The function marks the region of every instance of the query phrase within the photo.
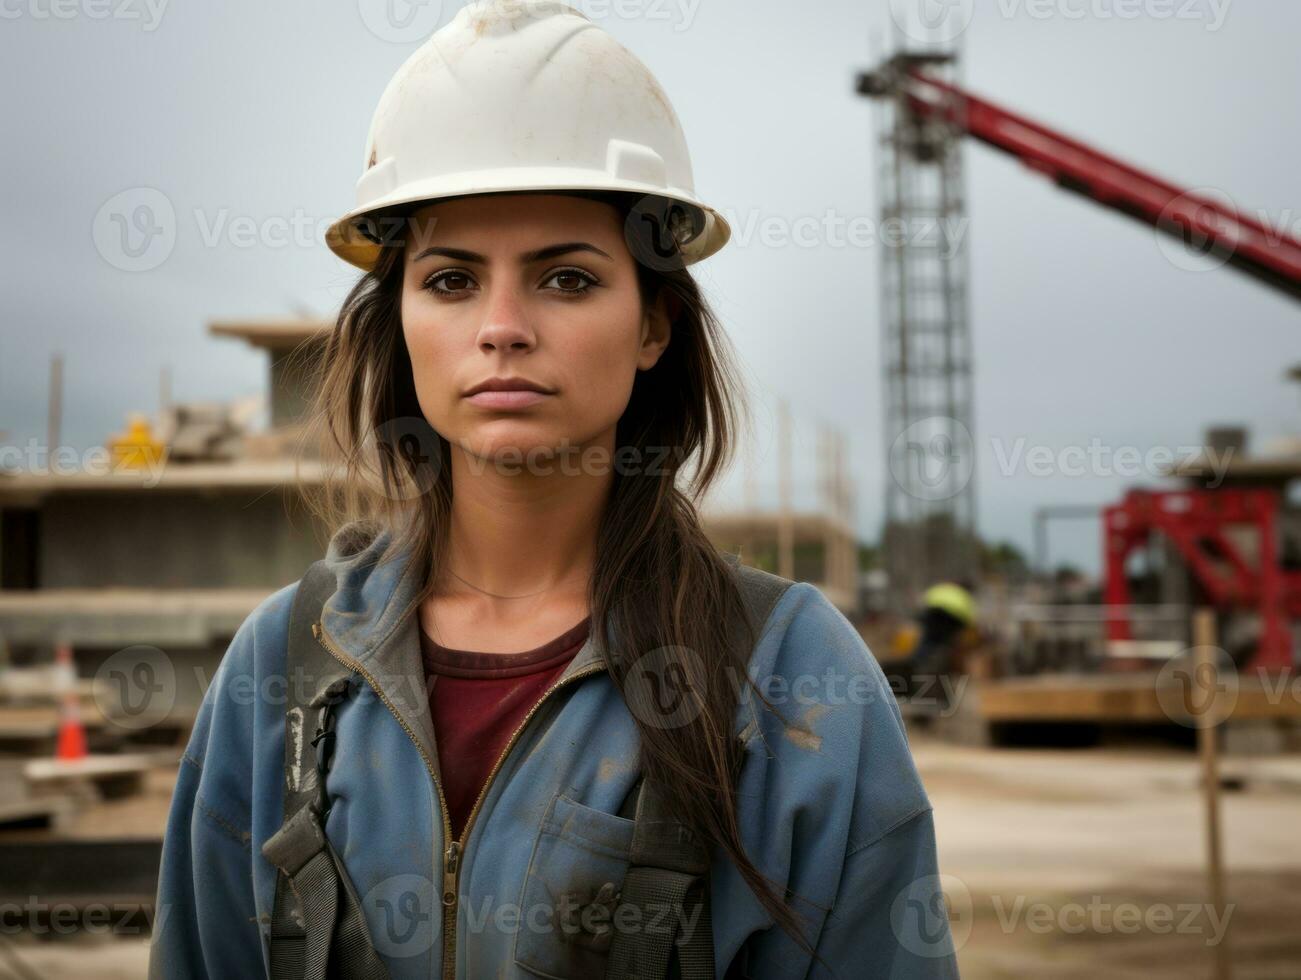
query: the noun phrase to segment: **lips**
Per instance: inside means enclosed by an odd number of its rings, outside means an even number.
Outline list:
[[[495,409],[515,409],[524,408],[538,403],[555,394],[539,384],[524,378],[491,378],[470,388],[464,396],[472,403],[481,407]]]
[[[551,394],[533,389],[510,389],[506,390],[483,390],[468,396],[468,401],[480,407],[499,409],[514,409],[527,407],[538,403],[552,396]]]
[[[550,390],[537,383],[525,378],[504,378],[494,377],[479,383],[467,390],[466,395],[471,396],[484,391],[533,391],[545,394],[550,393]]]

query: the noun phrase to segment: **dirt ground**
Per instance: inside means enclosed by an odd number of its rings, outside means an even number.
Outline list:
[[[935,809],[941,870],[951,902],[951,919],[963,977],[970,980],[1035,977],[1163,980],[1212,976],[1215,940],[1226,935],[1237,980],[1284,980],[1301,977],[1301,839],[1301,757],[1225,760],[1223,771],[1242,787],[1221,796],[1228,910],[1218,918],[1209,911],[1205,866],[1204,812],[1195,755],[1178,751],[1079,750],[1075,751],[966,749],[913,738],[914,753]]]
[[[1301,756],[1256,760],[1226,759],[1225,772],[1240,786],[1222,796],[1229,910],[1227,923],[1207,912],[1202,805],[1195,756],[1176,750],[996,750],[952,747],[913,733],[913,751],[935,808],[940,857],[963,980],[1003,980],[1007,978],[1187,980],[1211,976],[1215,937],[1226,934],[1237,980],[1301,980]],[[52,941],[0,934],[0,978],[69,977],[122,980],[145,976],[147,940],[95,935]],[[154,778],[146,798],[122,801],[96,815],[95,826],[121,832],[159,824],[165,809],[170,780]]]

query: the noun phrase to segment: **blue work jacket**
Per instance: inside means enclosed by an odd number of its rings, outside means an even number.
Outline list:
[[[638,729],[590,637],[509,743],[458,841],[449,841],[414,611],[422,576],[402,552],[380,562],[389,532],[354,523],[336,533],[326,555],[338,582],[321,615],[321,643],[355,670],[361,683],[337,709],[335,749],[326,784],[333,802],[324,827],[360,899],[374,945],[394,978],[599,978],[606,953],[596,944],[573,941],[571,924],[553,914],[556,896],[584,883],[622,882],[634,823],[617,812],[638,777]],[[796,582],[776,604],[750,657],[749,674],[786,721],[751,696],[739,700],[735,728],[747,747],[738,785],[740,829],[747,852],[761,872],[789,893],[820,963],[778,928],[725,855],[714,854],[710,871],[716,974],[767,980],[824,977],[932,980],[957,977],[951,934],[940,887],[931,806],[909,751],[901,715],[880,668],[857,631],[814,585]],[[265,977],[277,871],[260,849],[283,823],[286,640],[296,582],[268,596],[240,626],[205,693],[179,770],[164,840],[150,961],[151,977]]]

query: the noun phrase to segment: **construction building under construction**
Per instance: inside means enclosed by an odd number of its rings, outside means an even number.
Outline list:
[[[814,468],[797,467],[791,413],[783,402],[776,417],[775,494],[760,495],[753,456],[738,500],[705,500],[701,517],[711,541],[750,564],[818,587],[861,632],[888,675],[914,652],[923,598],[935,584],[960,584],[978,597],[981,616],[965,630],[939,700],[900,694],[900,708],[941,820],[939,839],[961,888],[983,880],[994,895],[1031,893],[1069,857],[1074,863],[1070,899],[1096,888],[1098,866],[1110,868],[1105,884],[1128,899],[1173,867],[1161,899],[1202,898],[1202,846],[1207,847],[1211,907],[1223,908],[1218,793],[1239,793],[1233,852],[1273,891],[1241,887],[1241,903],[1262,926],[1261,977],[1296,950],[1277,918],[1301,877],[1267,878],[1274,862],[1282,863],[1300,779],[1301,698],[1292,696],[1301,648],[1301,446],[1294,441],[1258,451],[1245,428],[1217,426],[1207,434],[1205,455],[1171,465],[1159,486],[1126,486],[1098,507],[1044,501],[1035,516],[1036,563],[1018,579],[988,568],[977,515],[979,438],[969,263],[967,151],[972,142],[994,149],[1080,198],[1178,240],[1287,297],[1301,298],[1301,241],[970,91],[956,44],[898,32],[894,52],[855,77],[855,92],[873,101],[873,168],[882,220],[908,232],[881,249],[880,297],[862,297],[865,324],[880,323],[882,412],[862,416],[884,434],[884,454],[869,467],[883,491],[879,541],[863,541],[845,433],[821,427]],[[205,690],[239,626],[268,594],[298,579],[330,538],[305,499],[327,483],[327,464],[309,438],[306,414],[329,320],[214,321],[211,337],[247,343],[265,354],[265,428],[228,404],[169,403],[110,440],[118,464],[94,471],[0,471],[0,866],[8,870],[0,901],[18,894],[56,896],[81,909],[95,901],[151,907],[164,813],[176,766]],[[1095,520],[1100,576],[1055,576],[1046,555],[1051,520]],[[1050,975],[1054,959],[1039,948],[1008,958],[1023,975]],[[1001,953],[1013,931],[985,914],[985,947]],[[1210,705],[1231,704],[1219,714],[1189,695],[1209,676]],[[142,717],[131,686],[162,692]],[[800,494],[795,473],[816,468],[816,494]],[[1154,943],[1142,969],[1158,970],[1166,956]],[[1156,871],[1144,862],[1173,838]],[[1012,975],[1003,960],[983,976]]]

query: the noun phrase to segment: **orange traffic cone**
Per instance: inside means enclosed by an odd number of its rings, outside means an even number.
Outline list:
[[[60,717],[55,758],[62,760],[78,760],[87,756],[87,741],[80,713],[80,698],[76,684],[76,674],[70,644],[61,643],[56,646],[56,685],[61,697]]]

